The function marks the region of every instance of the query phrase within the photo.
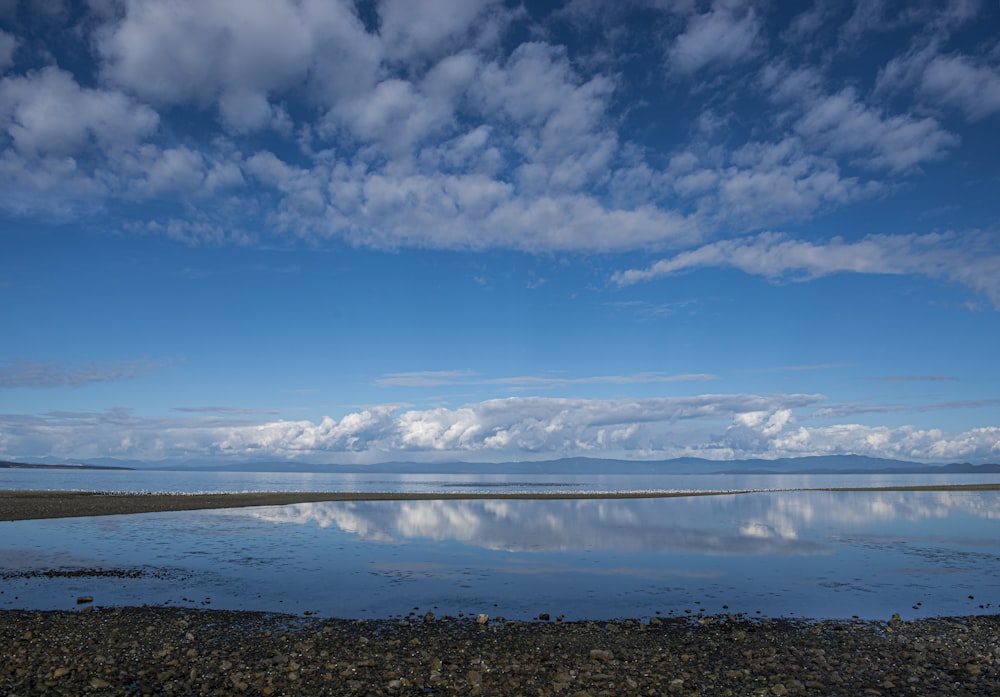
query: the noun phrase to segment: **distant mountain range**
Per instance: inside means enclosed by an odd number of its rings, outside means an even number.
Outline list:
[[[150,462],[128,461],[106,458],[70,463],[24,463],[0,461],[0,468],[143,469],[194,471],[342,473],[378,473],[393,474],[416,473],[445,474],[582,474],[590,475],[611,474],[861,474],[1000,473],[1000,464],[941,463],[931,464],[856,455],[832,455],[791,458],[720,461],[689,457],[652,461],[643,461],[574,457],[543,461],[517,461],[493,463],[452,462],[438,463],[391,462],[368,465],[313,464],[293,461],[220,462],[216,461],[170,461]]]
[[[0,460],[0,469],[8,468],[31,469],[59,469],[82,470],[131,470],[136,468],[121,466],[104,466],[85,464],[46,464],[5,461]]]

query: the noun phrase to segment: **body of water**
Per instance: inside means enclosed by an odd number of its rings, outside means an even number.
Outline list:
[[[927,474],[799,475],[794,474],[756,475],[704,474],[687,475],[667,474],[659,475],[471,474],[302,473],[173,471],[159,470],[94,470],[22,469],[0,469],[0,489],[78,490],[89,491],[198,493],[265,491],[397,492],[418,493],[486,493],[666,491],[673,492],[842,487],[865,487],[940,484],[1000,483],[1000,474]]]
[[[289,490],[455,492],[756,490],[751,493],[676,498],[532,500],[501,499],[315,503],[284,506],[0,523],[0,608],[73,609],[79,596],[93,596],[95,605],[156,604],[278,611],[345,617],[478,613],[528,619],[543,613],[568,619],[668,616],[742,612],[754,616],[890,618],[994,612],[1000,603],[1000,492],[937,491],[895,492],[779,491],[786,488],[990,482],[990,478],[968,475],[606,476],[358,475],[0,470],[0,488],[183,492]]]

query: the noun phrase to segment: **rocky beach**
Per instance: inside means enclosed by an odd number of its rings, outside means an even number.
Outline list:
[[[0,693],[11,696],[40,695],[563,695],[580,697],[606,695],[1000,695],[1000,617],[990,616],[877,622],[772,620],[725,616],[597,622],[513,621],[483,616],[443,617],[416,613],[405,619],[367,621],[239,612],[154,607],[94,608],[89,605],[81,611],[0,611]]]

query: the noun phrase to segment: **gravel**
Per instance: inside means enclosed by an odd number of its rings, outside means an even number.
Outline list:
[[[615,695],[1000,695],[1000,615],[879,622],[767,620],[732,615],[646,621],[582,622],[507,621],[482,615],[461,618],[425,616],[399,620],[345,620],[258,613],[157,607],[87,608],[80,611],[0,611],[0,695],[26,695],[555,695],[574,697]]]

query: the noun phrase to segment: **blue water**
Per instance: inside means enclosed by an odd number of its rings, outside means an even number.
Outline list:
[[[130,491],[244,491],[255,490],[467,491],[761,490],[754,493],[656,499],[484,500],[438,500],[399,502],[337,502],[220,510],[0,523],[0,608],[74,608],[79,595],[93,596],[95,605],[153,604],[280,611],[346,617],[390,617],[432,611],[439,615],[481,612],[526,620],[543,613],[570,619],[669,616],[727,612],[766,616],[882,618],[991,613],[1000,605],[1000,494],[996,492],[868,492],[776,491],[783,488],[931,483],[926,476],[625,476],[593,477],[537,476],[344,475],[142,472],[64,472],[0,471],[0,488],[84,489]],[[980,477],[938,475],[934,484],[991,480]],[[77,569],[120,575],[65,575]]]
[[[1000,474],[984,475],[962,474],[910,475],[886,474],[864,475],[613,475],[518,474],[513,476],[493,474],[430,474],[218,472],[190,471],[122,470],[0,469],[0,489],[135,491],[191,493],[264,491],[337,491],[435,493],[488,492],[701,491],[906,485],[1000,482]]]

